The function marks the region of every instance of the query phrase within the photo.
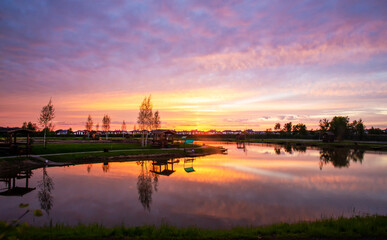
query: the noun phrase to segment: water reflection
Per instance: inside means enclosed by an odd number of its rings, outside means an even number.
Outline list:
[[[42,180],[38,182],[39,189],[38,196],[41,208],[42,209],[49,215],[49,213],[53,205],[53,197],[51,193],[51,192],[54,188],[54,183],[51,177],[49,177],[47,171],[46,167],[44,167],[43,170],[43,176]]]
[[[234,144],[227,146],[229,155],[211,155],[203,157],[159,160],[100,163],[62,167],[53,167],[31,171],[32,179],[19,179],[14,175],[17,187],[37,187],[36,194],[27,194],[22,197],[4,197],[0,195],[0,220],[10,220],[18,216],[14,201],[27,202],[37,208],[41,205],[50,215],[39,220],[26,219],[35,225],[49,225],[51,218],[54,224],[59,223],[71,225],[81,223],[87,224],[98,223],[108,226],[113,226],[122,224],[126,226],[159,225],[163,219],[170,224],[184,227],[192,225],[209,228],[231,228],[235,226],[262,225],[277,223],[319,219],[323,216],[335,217],[352,214],[352,209],[370,214],[387,214],[386,178],[387,155],[340,148],[324,149],[295,146],[256,144],[244,144],[248,151],[248,156]],[[8,179],[6,185],[7,190],[13,179]],[[320,161],[324,171],[318,169]],[[0,178],[3,169],[0,164]],[[88,175],[92,168],[94,173]],[[107,172],[100,170],[106,168]]]
[[[1,172],[0,177],[0,182],[4,182],[5,183],[5,187],[0,189],[0,195],[3,196],[19,196],[21,197],[30,192],[36,189],[37,188],[30,188],[29,185],[29,179],[30,179],[32,175],[32,171],[29,169],[25,170],[11,171],[7,171]],[[19,181],[20,183],[20,180],[25,180],[24,185],[24,187],[19,187],[17,182]]]
[[[138,161],[137,164],[141,166],[140,173],[138,177],[137,186],[138,194],[138,198],[145,210],[148,210],[150,213],[150,208],[152,200],[152,192],[153,194],[152,185],[152,174],[148,169],[148,165],[149,161]]]
[[[303,145],[295,145],[288,144],[284,145],[278,145],[274,146],[274,153],[277,155],[281,155],[281,149],[283,149],[285,153],[292,154],[295,152],[305,153],[307,149],[307,147]]]
[[[107,173],[109,171],[110,167],[109,162],[105,162],[102,164],[102,168],[103,172]]]
[[[91,169],[93,165],[92,164],[88,164],[87,167],[87,172],[90,173],[91,171]]]
[[[345,167],[349,167],[350,163],[350,161],[362,163],[363,162],[364,154],[364,150],[355,149],[341,148],[323,148],[320,152],[320,159],[319,166],[321,171],[323,167],[323,166],[331,162],[333,166],[339,168]]]

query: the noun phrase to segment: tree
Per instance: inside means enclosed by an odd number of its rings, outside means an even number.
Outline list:
[[[97,123],[96,126],[96,130],[98,133],[99,129],[99,123]]]
[[[362,119],[359,119],[359,121],[355,120],[349,125],[349,127],[351,131],[352,134],[356,136],[360,139],[362,139],[365,131],[364,132],[365,127],[363,123]]]
[[[40,116],[38,120],[40,125],[44,128],[44,148],[46,148],[46,139],[47,129],[53,129],[54,125],[53,125],[52,121],[55,117],[55,110],[53,106],[51,98],[50,97],[49,103],[45,106],[43,106],[41,112]]]
[[[124,138],[124,133],[127,129],[125,121],[123,119],[123,122],[121,128],[123,135]]]
[[[281,127],[280,123],[276,123],[274,129],[278,131],[279,129],[280,131]]]
[[[104,115],[102,122],[102,129],[105,131],[106,135],[106,141],[108,138],[108,132],[110,128],[110,124],[111,120],[109,116],[108,115]]]
[[[153,119],[154,123],[153,125],[153,129],[157,129],[156,130],[160,128],[161,126],[161,124],[160,117],[158,109],[154,114],[154,118]]]
[[[27,123],[28,122],[24,122],[22,126],[22,129],[26,129],[34,131],[38,130],[38,128],[37,124],[29,122]]]
[[[146,144],[147,146],[148,131],[150,131],[151,130],[154,123],[152,109],[151,96],[147,97],[149,98],[145,97],[141,105],[140,104],[140,109],[137,122],[139,124],[139,128],[142,132],[141,142],[143,148]],[[146,131],[146,140],[144,137]]]
[[[288,122],[290,123],[285,123],[284,125],[284,129],[283,130],[288,133],[291,133],[292,127],[292,122]]]
[[[85,127],[88,132],[88,138],[90,137],[90,133],[92,130],[93,125],[93,121],[90,115],[89,115],[87,119],[87,123],[86,121]]]
[[[384,133],[383,130],[382,130],[379,128],[375,128],[372,126],[369,130],[368,128],[368,133],[371,134],[379,135]]]
[[[321,120],[321,118],[319,122],[320,130],[323,134],[324,133],[328,131],[330,127],[330,123],[328,119],[324,118],[324,119]]]
[[[347,115],[346,117],[340,116],[336,116],[331,119],[329,131],[333,132],[339,141],[341,141],[348,133],[348,127],[349,119]]]
[[[305,135],[307,134],[307,130],[306,125],[302,123],[298,123],[298,124],[293,126],[293,132],[298,133],[301,135]]]

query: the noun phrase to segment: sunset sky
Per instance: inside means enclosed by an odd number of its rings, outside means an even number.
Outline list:
[[[0,126],[20,127],[24,121],[37,122],[41,108],[46,105],[51,97],[56,110],[55,129],[83,129],[89,113],[101,126],[103,114],[110,114],[112,121],[112,129],[119,129],[123,120],[127,121],[130,131],[137,119],[138,110],[143,98],[151,93],[154,110],[160,110],[162,128],[207,130],[244,129],[264,130],[273,127],[276,122],[306,123],[308,129],[317,128],[319,119],[332,117],[336,115],[349,116],[351,120],[362,118],[367,128],[373,127],[387,128],[387,1],[285,1],[166,1],[102,1],[98,0],[82,1],[22,1],[0,0]]]

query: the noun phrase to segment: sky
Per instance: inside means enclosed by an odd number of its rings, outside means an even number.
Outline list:
[[[336,116],[347,116],[352,120],[363,119],[367,128],[374,127],[387,128],[387,1],[358,1],[354,0],[332,1],[254,1],[185,1],[146,1],[58,0],[54,1],[0,0],[0,126],[21,126],[24,121],[37,122],[41,109],[51,98],[55,109],[55,129],[84,129],[89,114],[100,126],[105,113],[111,117],[111,129],[120,129],[123,119],[131,130],[136,122],[140,104],[145,97],[151,95],[154,111],[159,110],[163,128],[180,130],[239,129],[265,130],[274,127],[275,123],[305,123],[309,129],[317,129],[320,119]]]

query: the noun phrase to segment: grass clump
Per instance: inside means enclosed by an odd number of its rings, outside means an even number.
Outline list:
[[[107,228],[100,225],[79,225],[74,227],[61,225],[41,227],[35,227],[27,226],[23,228],[23,234],[12,232],[13,236],[20,239],[317,239],[327,239],[378,238],[382,239],[387,237],[387,216],[366,216],[358,217],[320,220],[313,222],[303,222],[291,224],[282,223],[269,226],[255,227],[238,227],[227,230],[213,230],[194,227],[180,228],[166,224],[159,226],[146,226],[128,227],[120,226],[112,228]],[[0,223],[0,228],[4,227],[4,223]]]

